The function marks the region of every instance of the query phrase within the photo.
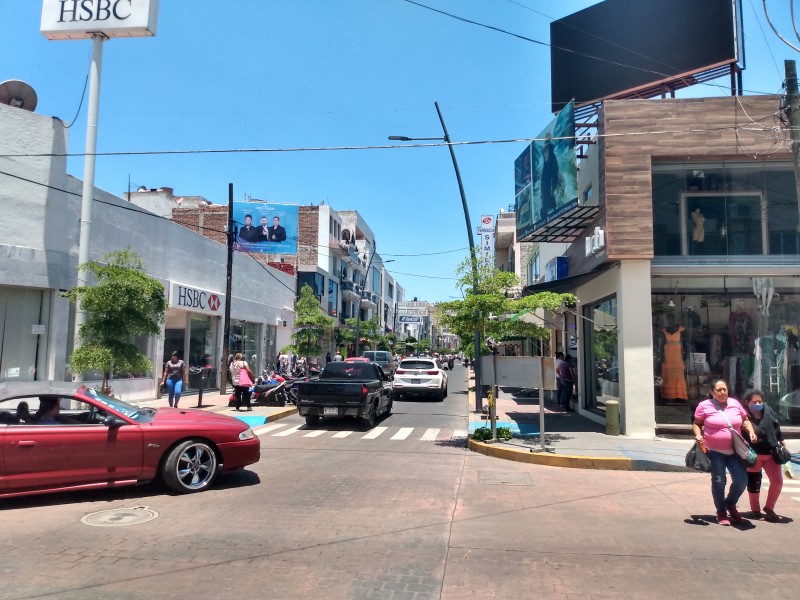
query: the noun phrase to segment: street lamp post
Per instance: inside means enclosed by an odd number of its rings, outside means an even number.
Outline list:
[[[478,295],[478,278],[477,257],[465,191],[452,144],[438,102],[434,104],[445,136],[434,138],[414,138],[403,136],[389,136],[389,140],[400,141],[442,140],[447,144],[452,160],[461,198],[468,236],[471,265],[473,294]],[[475,412],[482,412],[482,390],[480,360],[480,329],[476,328],[474,335],[474,343],[475,363],[474,367],[475,377]]]

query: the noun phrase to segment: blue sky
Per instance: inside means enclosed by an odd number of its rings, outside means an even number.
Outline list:
[[[533,138],[551,120],[549,48],[439,14],[403,0],[283,0],[191,1],[161,0],[156,38],[110,40],[104,46],[98,141],[98,152],[385,146],[389,135],[433,137],[443,134],[433,102],[438,101],[453,142]],[[459,295],[454,286],[454,268],[467,257],[467,232],[449,153],[445,147],[338,151],[126,156],[98,157],[95,184],[117,196],[140,185],[173,187],[177,195],[201,195],[216,203],[227,203],[228,182],[233,182],[235,199],[254,198],[297,204],[327,203],[339,210],[359,210],[376,235],[378,250],[410,298],[438,301]],[[39,99],[37,112],[72,122],[80,104],[91,53],[91,41],[47,41],[39,32],[41,0],[3,0],[0,27],[0,80],[23,79],[36,89]],[[547,43],[550,22],[598,2],[581,0],[419,0],[424,5]],[[513,162],[525,143],[465,145],[456,148],[474,230],[483,214],[494,215],[514,202]],[[761,0],[743,0],[747,65],[743,87],[751,93],[777,93],[781,89],[784,59],[798,59],[797,53],[778,40],[765,21]],[[791,35],[788,2],[768,0],[771,17],[785,37]],[[86,101],[68,135],[70,152],[84,152]],[[677,93],[678,97],[726,95],[727,77]],[[67,170],[80,179],[83,175],[83,159],[72,157]]]

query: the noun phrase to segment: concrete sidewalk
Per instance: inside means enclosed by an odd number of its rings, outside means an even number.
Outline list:
[[[607,435],[603,426],[575,412],[566,412],[557,407],[556,402],[545,392],[545,446],[543,450],[539,434],[540,408],[538,394],[523,394],[516,388],[501,388],[496,401],[497,427],[510,427],[513,436],[511,440],[485,443],[469,439],[469,446],[471,450],[490,456],[521,462],[564,467],[591,469],[626,470],[686,471],[685,456],[693,442],[688,425],[684,436],[639,438],[622,435]],[[475,412],[473,371],[468,374],[470,418],[469,429],[471,434],[477,427],[490,426],[488,415]],[[793,461],[796,474],[800,477],[800,439],[787,439],[786,445],[795,456]]]
[[[297,409],[290,404],[283,407],[277,406],[252,405],[252,411],[247,411],[243,409],[238,412],[232,407],[227,406],[230,393],[221,396],[216,389],[203,393],[201,404],[197,405],[200,400],[199,394],[182,395],[178,408],[187,409],[201,409],[228,415],[244,421],[253,427],[273,422],[297,413]],[[160,398],[147,401],[131,403],[137,406],[158,408],[163,407],[168,407],[168,400],[166,394]]]

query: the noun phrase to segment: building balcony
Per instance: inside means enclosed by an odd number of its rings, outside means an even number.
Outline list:
[[[359,297],[359,290],[354,282],[345,280],[340,283],[341,289],[343,296],[352,298],[354,299]]]
[[[339,257],[346,257],[349,255],[351,246],[347,242],[343,240],[337,240],[331,236],[328,241],[328,246],[331,255]]]
[[[361,296],[361,306],[364,308],[377,308],[378,300],[377,295],[371,292],[363,292]]]

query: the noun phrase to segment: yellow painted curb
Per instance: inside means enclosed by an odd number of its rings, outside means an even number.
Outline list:
[[[298,411],[296,407],[291,407],[293,408],[288,408],[281,411],[268,416],[266,422],[269,423],[273,422],[292,415],[297,413]]]
[[[493,444],[488,444],[468,439],[468,449],[491,457],[525,463],[567,468],[586,469],[614,470],[633,471],[633,462],[630,458],[616,457],[599,457],[551,454],[504,447]]]

